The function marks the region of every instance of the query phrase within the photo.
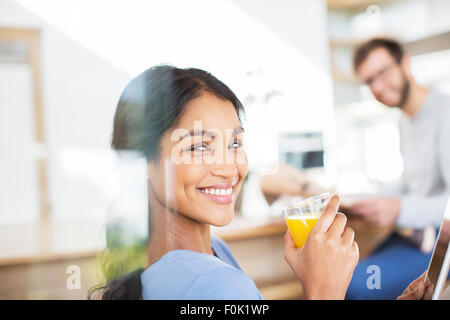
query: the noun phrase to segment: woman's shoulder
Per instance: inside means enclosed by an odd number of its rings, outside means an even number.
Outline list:
[[[183,295],[182,299],[199,300],[203,299],[222,300],[237,300],[241,299],[252,300],[258,300],[262,298],[253,280],[242,271],[229,266],[228,268],[216,268],[206,273],[197,276],[185,291]]]
[[[142,273],[141,278],[143,289],[143,299],[220,299],[220,296],[224,296],[224,299],[238,299],[242,293],[246,294],[246,299],[257,299],[257,289],[253,282],[246,274],[212,255],[186,250],[174,250],[166,254],[159,260]],[[248,295],[247,292],[252,292],[252,295]]]
[[[234,268],[220,259],[212,255],[188,250],[174,250],[167,253],[156,262],[145,270],[143,274],[143,278],[147,278],[153,274],[158,275],[158,278],[165,274],[169,274],[180,273],[187,278],[199,276],[206,274],[218,269],[234,269]]]
[[[165,259],[166,264],[173,267],[179,267],[184,268],[187,272],[191,272],[196,275],[201,275],[212,271],[221,268],[233,268],[231,266],[217,257],[212,255],[188,250],[176,250],[170,252],[166,254]]]

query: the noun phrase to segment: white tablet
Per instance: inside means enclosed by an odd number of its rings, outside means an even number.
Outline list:
[[[426,276],[434,286],[434,290],[432,298],[433,300],[446,299],[450,299],[450,286],[447,280],[450,264],[450,252],[449,248],[450,230],[450,199],[449,199],[436,243],[434,247],[432,257],[430,261]]]

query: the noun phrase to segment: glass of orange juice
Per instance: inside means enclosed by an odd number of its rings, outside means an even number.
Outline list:
[[[319,195],[303,199],[296,202],[287,208],[282,210],[283,215],[297,248],[300,248],[304,245],[311,230],[314,226],[325,208],[330,198],[330,193],[325,193]]]

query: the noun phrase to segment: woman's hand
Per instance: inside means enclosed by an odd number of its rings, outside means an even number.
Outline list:
[[[285,239],[285,259],[303,285],[305,299],[344,299],[346,291],[359,258],[359,250],[357,244],[354,240],[354,233],[351,228],[345,227],[347,219],[343,214],[337,212],[339,201],[338,196],[333,196],[316,224],[312,229],[304,246],[300,249],[296,248],[295,244],[288,230]]]
[[[426,273],[425,271],[420,277],[413,281],[397,299],[398,300],[431,300],[434,288],[430,281],[425,277]]]

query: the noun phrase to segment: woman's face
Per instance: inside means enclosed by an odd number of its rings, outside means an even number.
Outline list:
[[[167,208],[197,222],[219,226],[227,225],[233,218],[235,201],[248,171],[247,157],[242,147],[243,137],[243,129],[233,105],[230,101],[221,99],[210,93],[204,92],[201,96],[189,102],[186,106],[185,111],[177,125],[166,132],[163,136],[160,143],[160,156],[156,163],[150,162],[148,166],[148,176],[151,184],[150,193],[150,199],[155,200]]]

